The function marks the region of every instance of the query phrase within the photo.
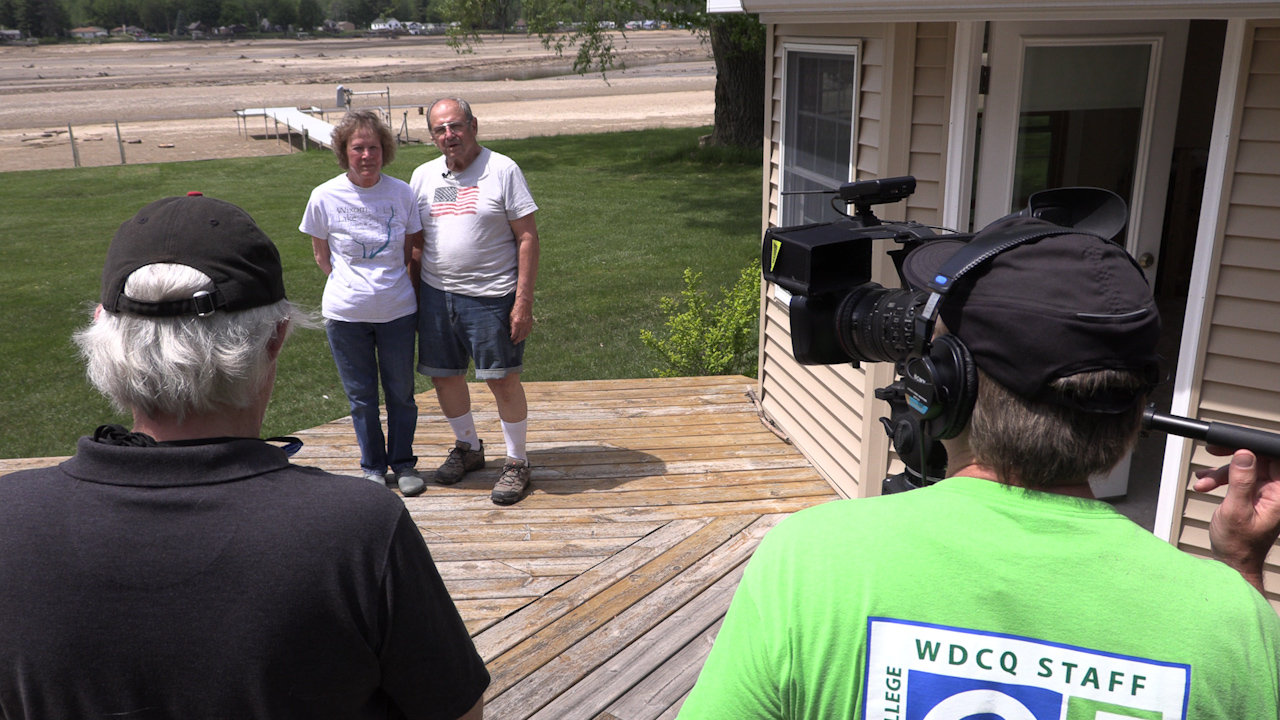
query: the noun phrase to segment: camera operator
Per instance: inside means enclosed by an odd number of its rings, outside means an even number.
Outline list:
[[[976,397],[959,433],[946,440],[948,478],[923,489],[876,498],[834,502],[801,511],[764,538],[744,574],[701,676],[680,712],[682,720],[710,718],[1021,718],[1276,718],[1280,695],[1280,617],[1246,579],[1260,587],[1262,561],[1280,529],[1280,468],[1243,452],[1196,484],[1202,492],[1227,483],[1227,498],[1212,520],[1213,547],[1227,565],[1185,554],[1091,497],[1087,478],[1113,468],[1134,444],[1155,363],[1159,321],[1153,298],[1138,267],[1120,246],[1091,235],[1071,233],[1045,237],[999,253],[959,279],[942,302],[937,334],[952,333],[968,350],[976,369]],[[906,257],[902,272],[909,284],[921,290],[963,243],[945,240],[926,243]],[[1018,217],[995,224],[973,239],[1006,228],[1048,222]]]

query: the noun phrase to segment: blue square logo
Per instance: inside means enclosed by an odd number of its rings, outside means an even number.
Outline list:
[[[1042,688],[950,676],[912,670],[908,674],[906,711],[904,720],[1060,720],[1064,695]]]

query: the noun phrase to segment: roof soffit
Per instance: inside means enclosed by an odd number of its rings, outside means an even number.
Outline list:
[[[845,21],[856,22],[947,21],[970,20],[1085,20],[1096,19],[1271,18],[1280,17],[1280,3],[1270,0],[1063,0],[1035,3],[1009,0],[741,0],[746,12],[760,14],[763,23]]]

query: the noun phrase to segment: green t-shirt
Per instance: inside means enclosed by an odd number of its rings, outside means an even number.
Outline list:
[[[1063,720],[1143,718],[1277,719],[1280,617],[1256,591],[1226,565],[1186,554],[1158,539],[1101,502],[1015,488],[980,479],[954,477],[927,489],[875,499],[832,502],[797,513],[768,534],[750,561],[707,662],[680,714],[680,720],[774,718],[909,720]]]

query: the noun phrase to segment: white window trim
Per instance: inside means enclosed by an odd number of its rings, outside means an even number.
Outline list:
[[[971,192],[975,159],[976,129],[979,82],[982,64],[982,53],[984,22],[962,21],[957,23],[952,78],[952,101],[950,111],[942,217],[942,225],[963,232],[969,228]]]
[[[787,81],[790,76],[788,65],[792,52],[804,52],[837,55],[851,55],[854,61],[850,147],[848,182],[856,180],[857,168],[856,162],[858,143],[859,117],[858,113],[860,106],[862,43],[860,39],[838,42],[825,42],[815,39],[798,39],[783,42],[781,110],[779,121],[779,181],[777,203],[780,219],[783,213],[783,189],[786,185],[788,96],[790,92]]]

